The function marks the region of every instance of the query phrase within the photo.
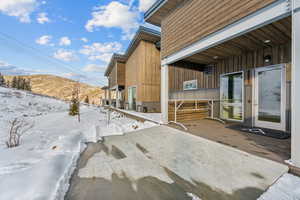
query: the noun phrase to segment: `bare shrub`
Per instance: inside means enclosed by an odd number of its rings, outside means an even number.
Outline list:
[[[7,147],[10,148],[16,147],[20,145],[21,138],[26,132],[32,128],[33,128],[34,124],[28,122],[23,119],[15,118],[15,119],[9,122],[10,123],[9,138],[7,142],[6,143]]]

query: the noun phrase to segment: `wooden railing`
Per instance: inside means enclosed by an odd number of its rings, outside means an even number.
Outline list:
[[[175,99],[173,100],[169,100],[169,114],[168,112],[169,121],[172,121],[176,123],[179,122],[185,122],[190,121],[207,118],[216,119],[214,116],[214,104],[220,100],[212,99]]]

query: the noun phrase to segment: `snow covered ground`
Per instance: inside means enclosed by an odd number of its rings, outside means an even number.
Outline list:
[[[27,92],[4,88],[0,87],[0,183],[0,199],[5,200],[58,199],[63,199],[69,185],[68,181],[75,167],[78,158],[85,147],[84,142],[95,142],[99,140],[101,136],[118,135],[132,131],[155,126],[155,124],[150,122],[141,123],[131,119],[126,118],[117,113],[112,113],[110,122],[108,125],[105,111],[100,108],[95,107],[81,106],[81,122],[77,122],[77,117],[70,117],[68,114],[68,104],[58,100],[31,94]],[[8,138],[9,122],[17,117],[24,119],[35,126],[24,134],[21,139],[21,146],[13,148],[7,148],[5,143]]]
[[[260,197],[259,200],[299,200],[300,198],[300,178],[290,174],[286,174],[280,178],[274,185],[269,188],[269,190]]]
[[[161,121],[162,116],[161,113],[144,113],[128,110],[120,109],[116,109],[119,110],[122,112],[137,116],[138,117],[144,118],[144,119],[156,122],[157,123],[162,124],[162,119]]]

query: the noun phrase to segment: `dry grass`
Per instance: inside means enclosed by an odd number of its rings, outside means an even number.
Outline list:
[[[23,77],[31,80],[32,92],[35,93],[49,96],[64,100],[70,100],[72,96],[72,91],[76,82],[72,80],[65,78],[60,77],[51,75],[32,75],[28,76],[21,76]],[[90,103],[94,102],[95,104],[99,105],[100,101],[100,96],[104,94],[100,87],[91,86],[87,84],[81,83],[80,84],[80,100],[83,102],[87,95],[89,97]],[[5,76],[5,79],[10,81],[12,80],[12,76]]]

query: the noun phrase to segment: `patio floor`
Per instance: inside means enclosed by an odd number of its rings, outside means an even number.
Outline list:
[[[65,199],[70,200],[92,200],[96,199],[115,200],[190,200],[195,199],[210,200],[214,199],[223,200],[255,200],[280,177],[288,171],[288,167],[280,163],[249,154],[227,146],[214,142],[165,126],[158,126],[130,133],[120,136],[110,136],[105,138],[103,143],[89,144],[79,161],[71,182],[68,194]]]
[[[290,159],[291,145],[291,139],[283,139],[285,140],[271,138],[269,137],[257,135],[249,133],[242,132],[226,128],[227,125],[221,123],[213,120],[204,119],[202,120],[196,120],[191,122],[183,123],[188,129],[188,133],[208,139],[216,142],[236,148],[249,153],[283,163],[286,160]],[[176,125],[169,125],[172,127],[181,129]]]

